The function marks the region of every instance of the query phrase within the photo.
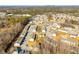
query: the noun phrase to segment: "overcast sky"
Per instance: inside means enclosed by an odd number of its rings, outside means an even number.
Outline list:
[[[79,0],[0,0],[0,5],[79,5]]]

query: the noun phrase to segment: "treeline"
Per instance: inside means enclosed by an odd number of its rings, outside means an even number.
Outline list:
[[[17,17],[9,16],[2,19],[1,17],[0,22],[0,53],[5,53],[5,49],[6,49],[8,44],[11,43],[11,42],[20,31],[22,30],[25,25],[22,23],[28,20],[30,18],[28,17]]]
[[[28,14],[26,13],[33,15],[46,13],[50,12],[55,13],[64,13],[71,14],[77,16],[79,15],[79,7],[70,7],[72,6],[68,7],[66,7],[62,6],[64,7],[60,7],[46,6],[35,6],[27,7],[27,6],[23,8],[22,7],[18,8],[12,7],[14,8],[6,8],[0,9],[0,12],[6,12],[8,14]]]

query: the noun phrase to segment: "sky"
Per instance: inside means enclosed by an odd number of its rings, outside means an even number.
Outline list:
[[[5,5],[3,6],[8,5],[79,5],[79,0],[0,0],[0,5]]]

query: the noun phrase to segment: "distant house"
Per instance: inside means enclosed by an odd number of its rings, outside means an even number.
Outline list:
[[[26,16],[30,17],[32,15],[28,14],[15,14],[14,16],[18,17],[22,16]]]
[[[9,14],[6,16],[12,16],[14,14]]]
[[[0,17],[5,17],[6,15],[6,13],[4,12],[0,12]]]
[[[29,14],[24,14],[21,16],[32,16]]]

